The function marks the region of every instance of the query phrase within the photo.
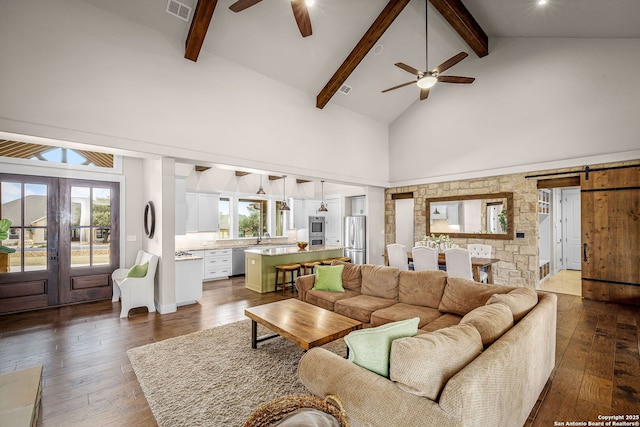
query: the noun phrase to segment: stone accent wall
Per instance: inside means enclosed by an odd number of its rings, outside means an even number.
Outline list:
[[[583,167],[551,170],[527,174],[514,174],[474,179],[391,188],[386,190],[385,207],[385,244],[395,243],[395,203],[392,198],[393,194],[410,192],[414,193],[414,238],[420,241],[426,234],[426,200],[430,198],[465,195],[484,194],[503,192],[513,192],[514,198],[514,214],[515,233],[524,233],[525,237],[511,240],[454,238],[453,242],[463,247],[471,243],[489,244],[494,247],[493,255],[502,260],[493,266],[493,275],[495,284],[536,288],[538,284],[539,253],[538,244],[539,232],[537,206],[538,198],[537,179],[524,176],[583,170]],[[588,165],[593,168],[639,163],[634,161],[602,165]],[[550,176],[539,179],[555,177]]]

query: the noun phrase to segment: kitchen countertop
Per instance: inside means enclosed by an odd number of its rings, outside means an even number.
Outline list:
[[[195,255],[182,255],[180,256],[175,256],[175,261],[182,261],[199,260],[203,260],[203,257],[202,257]]]
[[[266,248],[252,248],[245,251],[247,253],[256,254],[266,256],[273,256],[295,254],[301,254],[308,253],[325,251],[330,250],[334,250],[345,249],[341,246],[331,246],[325,245],[323,246],[308,246],[303,251],[296,246],[282,246]]]

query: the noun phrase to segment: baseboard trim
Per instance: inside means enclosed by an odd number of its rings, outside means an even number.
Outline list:
[[[162,315],[163,314],[173,313],[177,311],[177,306],[175,303],[162,305],[163,304],[159,304],[156,300],[155,304],[157,312]]]

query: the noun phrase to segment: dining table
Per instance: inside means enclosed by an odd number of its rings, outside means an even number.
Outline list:
[[[486,283],[493,284],[492,265],[500,261],[500,259],[496,258],[471,257],[472,269],[473,273],[473,277],[475,281],[480,282],[480,270],[483,269],[486,271],[488,278]],[[446,265],[445,254],[440,252],[438,255],[438,263],[441,267]],[[410,250],[407,254],[409,263],[413,261],[413,256]]]

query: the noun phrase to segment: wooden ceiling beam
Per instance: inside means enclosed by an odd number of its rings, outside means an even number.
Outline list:
[[[310,180],[298,179],[300,178],[296,179],[296,184],[302,184],[311,182]]]
[[[474,51],[479,57],[483,57],[489,54],[488,45],[488,37],[475,19],[464,5],[461,0],[429,0],[431,3],[448,22],[452,27]]]
[[[191,24],[185,44],[185,58],[196,62],[197,60],[210,24],[213,14],[217,4],[217,0],[198,0],[193,16]]]
[[[409,2],[409,0],[390,0],[383,10],[341,65],[317,96],[316,107],[322,109],[329,101],[376,43],[398,16]]]
[[[270,181],[274,180],[278,180],[283,178],[283,176],[281,176],[269,175],[268,178]]]
[[[239,171],[235,171],[235,176],[238,177],[242,177],[250,174],[250,172]]]

